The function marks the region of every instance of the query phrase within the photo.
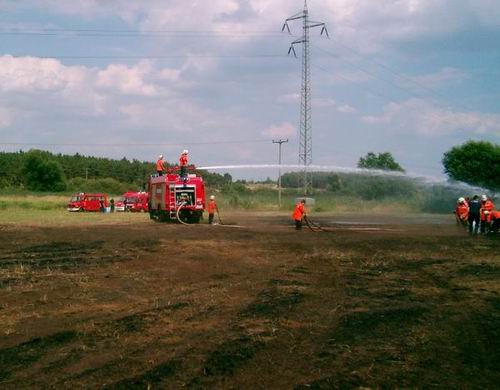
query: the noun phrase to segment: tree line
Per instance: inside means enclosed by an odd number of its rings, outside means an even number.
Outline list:
[[[113,192],[119,192],[131,189],[146,189],[149,177],[154,171],[155,163],[125,158],[118,160],[89,156],[78,154],[72,155],[54,154],[47,151],[37,150],[31,150],[27,152],[21,151],[12,153],[0,152],[0,188],[23,189],[34,191],[52,191],[56,192],[68,190],[82,190],[86,187],[95,190]],[[218,187],[232,182],[232,177],[228,174],[222,175],[215,173],[203,172],[203,176],[208,185]]]

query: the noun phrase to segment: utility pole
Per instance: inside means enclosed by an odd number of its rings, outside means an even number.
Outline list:
[[[295,45],[302,44],[302,78],[301,101],[300,135],[299,152],[299,164],[304,166],[302,180],[304,196],[312,192],[312,174],[308,172],[308,168],[312,163],[312,141],[311,112],[311,86],[310,79],[311,75],[310,68],[310,38],[309,29],[316,27],[322,27],[320,36],[325,33],[328,38],[329,36],[325,23],[312,21],[309,20],[309,13],[307,4],[307,0],[304,0],[304,10],[286,19],[282,29],[283,32],[286,28],[290,34],[290,28],[288,22],[301,19],[303,20],[303,33],[302,37],[292,42],[288,54],[292,53],[296,57]]]
[[[86,182],[88,179],[88,174],[89,168],[85,168],[86,177],[85,175]]]
[[[281,196],[281,192],[282,188],[281,183],[281,174],[282,154],[282,145],[283,143],[287,143],[290,141],[287,139],[285,140],[282,139],[278,140],[273,140],[272,143],[275,144],[279,144],[279,156],[278,160],[279,166],[278,187],[278,201],[279,209],[281,209],[281,203],[282,205]]]

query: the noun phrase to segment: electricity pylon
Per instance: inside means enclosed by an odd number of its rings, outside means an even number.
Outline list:
[[[303,33],[302,37],[292,42],[288,54],[293,53],[296,58],[295,44],[303,44],[302,53],[302,78],[301,101],[300,135],[299,152],[299,164],[304,166],[301,182],[304,192],[304,196],[312,192],[312,174],[308,172],[308,168],[312,163],[312,138],[311,115],[311,85],[310,80],[311,76],[310,67],[310,46],[309,29],[317,27],[322,27],[320,36],[324,33],[329,37],[328,31],[325,23],[320,22],[310,21],[307,3],[307,0],[305,0],[303,11],[286,19],[282,29],[283,32],[286,28],[290,34],[290,28],[288,22],[301,19],[303,20]]]

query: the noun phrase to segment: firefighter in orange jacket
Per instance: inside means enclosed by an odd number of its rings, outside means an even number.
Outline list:
[[[296,230],[301,230],[302,228],[302,221],[304,217],[306,214],[305,205],[306,201],[307,200],[303,199],[299,202],[298,202],[292,215],[293,220],[294,218]]]
[[[184,150],[181,155],[179,160],[180,170],[180,177],[184,179],[184,181],[187,177],[188,156],[188,150]]]
[[[218,211],[218,207],[215,200],[215,196],[213,194],[210,198],[207,209],[208,211],[209,217],[208,222],[211,226],[213,224],[215,212]]]
[[[458,199],[455,211],[457,225],[461,225],[465,227],[467,227],[468,223],[469,209],[469,207],[465,199],[465,198],[462,197]]]
[[[481,200],[480,219],[481,217],[481,233],[486,233],[487,227],[488,229],[491,221],[491,214],[495,207],[494,203],[485,195],[482,195]]]
[[[163,176],[165,171],[165,169],[163,159],[163,155],[160,155],[156,163],[156,171],[158,176]]]

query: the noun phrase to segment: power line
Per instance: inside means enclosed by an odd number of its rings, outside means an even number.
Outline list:
[[[38,55],[29,54],[25,55],[16,55],[12,57],[36,57],[42,59],[114,59],[175,59],[198,58],[218,58],[233,59],[262,58],[289,58],[288,56],[281,54],[277,54],[233,55],[189,55],[191,54],[185,55]]]
[[[104,147],[127,147],[131,146],[138,147],[148,147],[171,146],[185,146],[208,145],[238,144],[261,143],[267,143],[273,140],[268,139],[254,139],[252,140],[244,140],[222,141],[193,142],[175,143],[104,143],[44,143],[10,142],[0,142],[0,145],[19,146],[81,146]]]
[[[433,89],[426,86],[407,75],[402,74],[398,72],[390,67],[382,63],[371,58],[366,58],[354,49],[348,46],[337,41],[333,42],[350,51],[360,58],[378,66],[384,69],[395,76],[401,79],[409,82],[425,91],[446,102],[450,105],[455,105],[467,111],[471,110],[470,109],[457,102],[452,100],[450,101],[448,97],[438,92]],[[373,73],[367,71],[359,65],[355,65],[351,62],[340,56],[330,53],[323,49],[318,47],[318,49],[323,51],[333,57],[349,63],[353,66],[362,71],[381,81],[387,82],[386,80],[378,77]],[[413,93],[406,89],[402,87],[392,83],[391,84],[401,90],[405,91],[406,93],[413,94]],[[419,95],[418,98],[422,98]]]
[[[110,30],[88,29],[28,29],[24,30],[18,29],[5,29],[0,31],[0,35],[9,36],[61,36],[70,37],[74,36],[79,37],[117,37],[160,38],[164,37],[175,38],[194,38],[205,37],[209,38],[226,37],[242,37],[251,36],[282,37],[279,31],[234,31],[214,30],[210,31],[198,30],[146,30],[142,31],[136,30]]]

